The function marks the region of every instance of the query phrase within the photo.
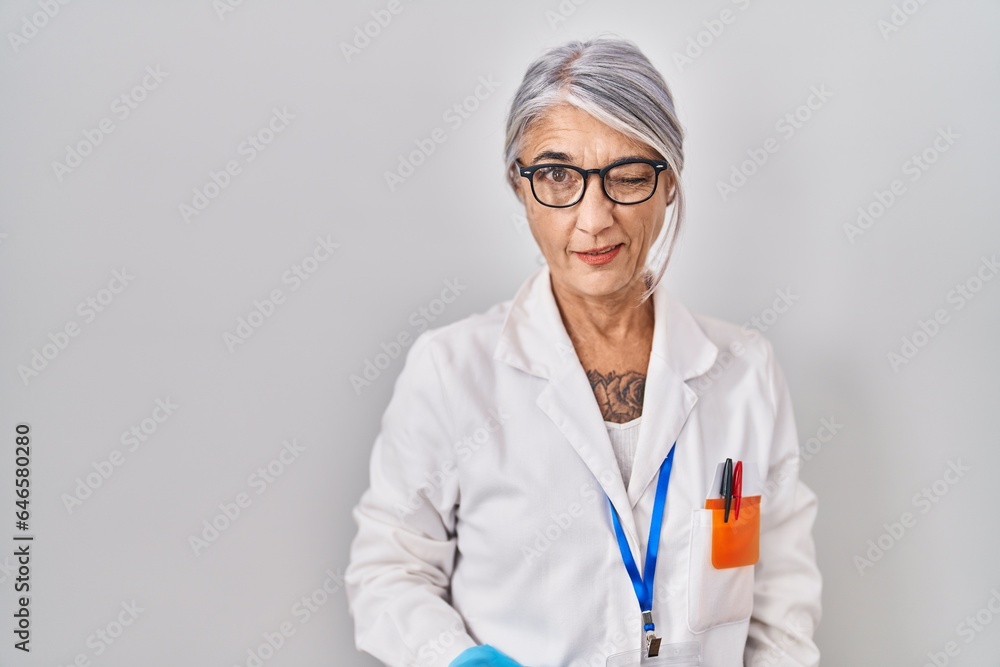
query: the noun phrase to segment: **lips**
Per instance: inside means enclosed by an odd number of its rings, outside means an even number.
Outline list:
[[[578,259],[588,265],[596,267],[610,264],[619,254],[623,244],[619,244],[612,246],[606,246],[602,248],[592,249],[589,251],[575,252]]]
[[[579,253],[577,254],[596,255],[605,254],[615,249],[622,244],[617,244],[615,245],[605,246],[601,248],[584,251],[575,251]]]

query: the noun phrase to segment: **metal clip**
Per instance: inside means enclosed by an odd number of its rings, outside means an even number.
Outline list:
[[[647,657],[654,657],[658,656],[658,652],[661,644],[661,639],[653,634],[653,632],[647,632],[646,638],[647,650]]]

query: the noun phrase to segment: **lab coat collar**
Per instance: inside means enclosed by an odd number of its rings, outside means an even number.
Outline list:
[[[564,325],[552,290],[549,267],[544,265],[523,283],[510,303],[493,356],[496,360],[549,381],[536,400],[536,404],[551,418],[597,479],[617,511],[634,553],[639,553],[636,526],[632,511],[655,476],[697,401],[697,393],[685,382],[708,371],[716,360],[718,349],[699,326],[692,313],[661,284],[653,291],[654,325],[652,345],[644,393],[642,420],[630,482],[626,489],[612,449],[603,418],[589,382]],[[678,469],[678,459],[685,459],[682,442],[677,442],[674,469]]]

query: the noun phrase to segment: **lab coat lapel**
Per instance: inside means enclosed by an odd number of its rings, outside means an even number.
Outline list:
[[[689,443],[678,441],[678,437],[697,401],[697,393],[685,382],[708,371],[716,360],[718,349],[708,338],[696,321],[692,313],[660,284],[653,293],[654,311],[654,332],[643,398],[642,419],[628,491],[630,506],[635,507],[649,485],[655,478],[672,445],[677,442],[674,459],[686,460],[695,453],[683,451]]]
[[[638,553],[637,531],[627,492],[611,446],[602,415],[588,380],[563,323],[552,291],[548,266],[543,264],[521,287],[513,299],[502,328],[494,354],[495,359],[549,381],[536,398],[536,403],[562,433],[594,476],[618,513],[625,533],[634,551]]]

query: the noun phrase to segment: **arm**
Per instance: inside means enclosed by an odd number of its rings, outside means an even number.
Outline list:
[[[455,512],[458,502],[457,472],[453,461],[449,411],[443,386],[430,350],[429,331],[418,336],[407,354],[371,453],[370,484],[352,513],[358,526],[345,575],[346,594],[355,625],[355,646],[393,667],[444,666],[476,642],[468,634],[462,617],[449,603],[449,585],[456,552]]]
[[[768,361],[770,390],[775,417],[771,458],[763,493],[761,512],[760,557],[755,569],[754,606],[743,663],[749,667],[812,667],[819,664],[819,651],[812,638],[821,616],[821,596],[822,580],[816,561],[812,530],[817,511],[817,497],[799,478],[799,447],[792,403],[785,377],[775,358],[772,344],[765,339]]]

